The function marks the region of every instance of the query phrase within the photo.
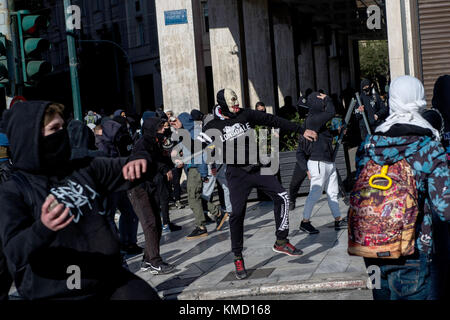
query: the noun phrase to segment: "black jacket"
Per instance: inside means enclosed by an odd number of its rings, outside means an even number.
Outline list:
[[[363,86],[367,83],[363,80],[361,83],[361,95],[360,93],[361,102],[364,106],[365,112],[372,134],[377,127],[386,119],[389,114],[389,109],[381,99],[377,92],[368,95],[362,90]],[[367,135],[367,130],[362,115],[356,112],[356,117],[359,122],[359,126],[362,133],[364,133],[364,136]],[[379,118],[375,121],[375,115]]]
[[[323,100],[319,99],[316,93],[312,93],[308,98],[309,113],[305,124],[307,129],[317,132],[319,138],[314,143],[307,140],[301,135],[297,152],[297,162],[301,169],[307,172],[307,161],[310,160],[332,162],[334,161],[333,156],[333,146],[332,144],[333,136],[327,127],[327,123],[335,116],[335,107],[330,97],[327,97]]]
[[[213,142],[219,155],[217,158],[221,158],[224,164],[237,166],[242,165],[259,164],[259,157],[257,157],[257,162],[251,161],[253,156],[254,149],[250,150],[249,141],[251,140],[256,141],[256,137],[253,130],[256,125],[259,125],[283,129],[288,131],[304,133],[304,129],[299,125],[279,117],[269,114],[249,109],[242,109],[230,119],[224,119],[221,114],[220,108],[215,107],[215,119],[207,123],[203,128],[203,132],[200,134],[198,139],[205,143]],[[227,162],[226,152],[228,147],[226,142],[233,141],[234,145],[234,159],[233,163]],[[245,154],[245,163],[238,163],[238,154]],[[248,137],[244,144],[244,137]]]
[[[26,299],[72,298],[77,299],[92,297],[105,292],[110,284],[114,282],[115,275],[122,265],[118,239],[109,222],[100,210],[102,197],[107,193],[129,189],[133,186],[124,180],[121,171],[128,160],[124,158],[87,158],[77,161],[72,161],[67,164],[67,175],[60,177],[46,175],[42,172],[39,153],[41,140],[41,123],[48,102],[26,102],[15,105],[5,116],[7,136],[11,144],[11,153],[14,169],[19,171],[29,182],[32,187],[31,194],[34,199],[31,204],[26,200],[28,192],[11,179],[0,186],[0,206],[2,210],[0,217],[0,236],[3,241],[5,255],[19,293]],[[40,218],[42,205],[49,194],[53,194],[59,202],[70,208],[70,214],[76,217],[65,229],[55,232],[45,227]],[[71,266],[78,266],[81,271],[81,290],[69,290],[67,284],[70,274],[67,269]],[[141,158],[143,154],[137,155],[132,159]]]

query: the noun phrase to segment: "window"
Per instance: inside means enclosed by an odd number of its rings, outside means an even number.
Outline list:
[[[137,28],[136,45],[139,46],[143,46],[145,43],[145,33],[144,26],[143,22],[138,22],[137,24]]]
[[[202,2],[202,9],[203,13],[204,21],[205,32],[208,33],[209,31],[209,22],[208,7],[208,3],[206,2]]]
[[[141,4],[140,0],[136,0],[138,1],[135,1],[135,8],[136,12],[140,12],[141,10]]]

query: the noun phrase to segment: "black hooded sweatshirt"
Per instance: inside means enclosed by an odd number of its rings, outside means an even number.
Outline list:
[[[333,146],[332,144],[333,136],[326,125],[335,115],[335,107],[331,98],[327,96],[324,100],[317,97],[320,93],[314,92],[308,96],[307,105],[309,108],[309,113],[306,122],[306,128],[317,132],[318,138],[316,142],[311,142],[300,136],[299,144],[297,152],[297,162],[302,170],[307,171],[307,160],[333,162]]]
[[[99,211],[104,194],[128,189],[134,186],[124,180],[121,172],[124,165],[134,159],[145,158],[151,160],[142,153],[129,158],[87,158],[74,162],[63,162],[64,175],[56,176],[44,172],[40,154],[42,140],[41,131],[42,121],[48,102],[32,101],[17,104],[6,113],[4,119],[7,136],[11,144],[11,154],[15,170],[19,171],[29,182],[32,187],[28,191],[11,179],[0,186],[0,206],[2,210],[0,217],[0,236],[3,241],[5,254],[18,291],[26,299],[78,299],[98,297],[111,290],[118,272],[123,272],[118,238],[105,216]],[[66,228],[56,232],[49,230],[41,221],[41,208],[48,194],[53,194],[59,202],[70,208],[70,213],[76,217]],[[71,275],[69,266],[77,266],[81,272],[81,289],[68,289],[68,279]],[[29,193],[33,197],[32,202],[27,201]]]
[[[249,143],[250,139],[257,139],[251,133],[255,126],[258,125],[282,129],[287,131],[304,133],[304,129],[299,125],[279,117],[258,111],[249,109],[242,109],[236,114],[231,113],[224,97],[224,90],[220,90],[217,95],[217,100],[218,104],[215,108],[214,114],[215,118],[207,123],[203,128],[202,132],[198,138],[203,144],[208,144],[214,141],[220,156],[223,162],[233,166],[237,166],[260,165],[258,158],[256,163],[251,163],[250,150]],[[234,159],[233,163],[227,162],[226,150],[228,141],[233,141],[234,145]],[[245,163],[241,164],[238,163],[238,154],[245,154]],[[247,135],[244,143],[238,143],[238,141]],[[214,135],[213,131],[207,131],[215,128],[218,135]],[[230,118],[225,120],[224,115]],[[217,148],[219,145],[223,148]],[[217,142],[215,139],[219,139]]]
[[[162,141],[165,137],[164,134],[157,134],[158,127],[163,124],[165,120],[158,118],[149,118],[144,121],[142,128],[142,136],[136,143],[133,150],[133,153],[147,152],[151,156],[152,160],[152,166],[148,166],[147,177],[153,177],[158,173],[165,175],[174,167],[173,163],[170,157],[164,155],[165,153],[162,146]]]

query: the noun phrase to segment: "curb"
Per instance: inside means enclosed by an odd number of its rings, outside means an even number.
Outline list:
[[[268,284],[256,285],[245,288],[240,288],[213,290],[192,290],[181,293],[177,297],[178,300],[215,300],[248,296],[257,296],[273,294],[287,294],[311,292],[330,291],[348,290],[363,289],[367,289],[367,278],[361,278],[359,279],[335,279],[331,280],[327,279],[319,280],[309,280],[297,283],[287,282],[275,284]]]

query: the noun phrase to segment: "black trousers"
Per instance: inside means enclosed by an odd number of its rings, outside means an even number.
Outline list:
[[[299,165],[296,163],[293,174],[292,179],[290,183],[289,190],[290,201],[295,203],[297,195],[298,192],[304,180],[307,176],[307,175],[306,171],[301,169]]]
[[[128,191],[128,196],[136,214],[137,215],[142,227],[145,239],[144,260],[150,263],[154,266],[158,266],[162,261],[160,254],[160,243],[162,228],[159,207],[155,198],[155,193],[150,194],[143,184],[142,184]]]
[[[170,196],[169,189],[169,183],[166,177],[159,173],[153,178],[153,183],[156,188],[156,196],[155,198],[160,209],[162,219],[164,225],[165,225],[170,223],[169,212],[169,200]]]
[[[174,168],[173,170],[172,168],[173,178],[171,182],[171,191],[173,187],[173,190],[172,194],[175,201],[177,201],[181,199],[181,190],[180,181],[182,174],[182,168]]]
[[[0,243],[0,301],[4,300],[8,300],[9,291],[11,287],[13,280],[11,276],[7,267],[6,257],[5,256],[4,257],[1,240]]]
[[[281,185],[276,176],[270,175],[261,175],[259,170],[254,173],[249,173],[238,167],[228,166],[226,176],[230,193],[230,198],[233,210],[230,216],[229,225],[230,223],[231,240],[232,252],[237,256],[242,255],[243,244],[244,221],[247,201],[249,194],[253,188],[259,189],[270,197],[274,203],[274,210],[276,229],[276,236],[277,240],[282,240],[287,239],[289,231],[289,195]]]

